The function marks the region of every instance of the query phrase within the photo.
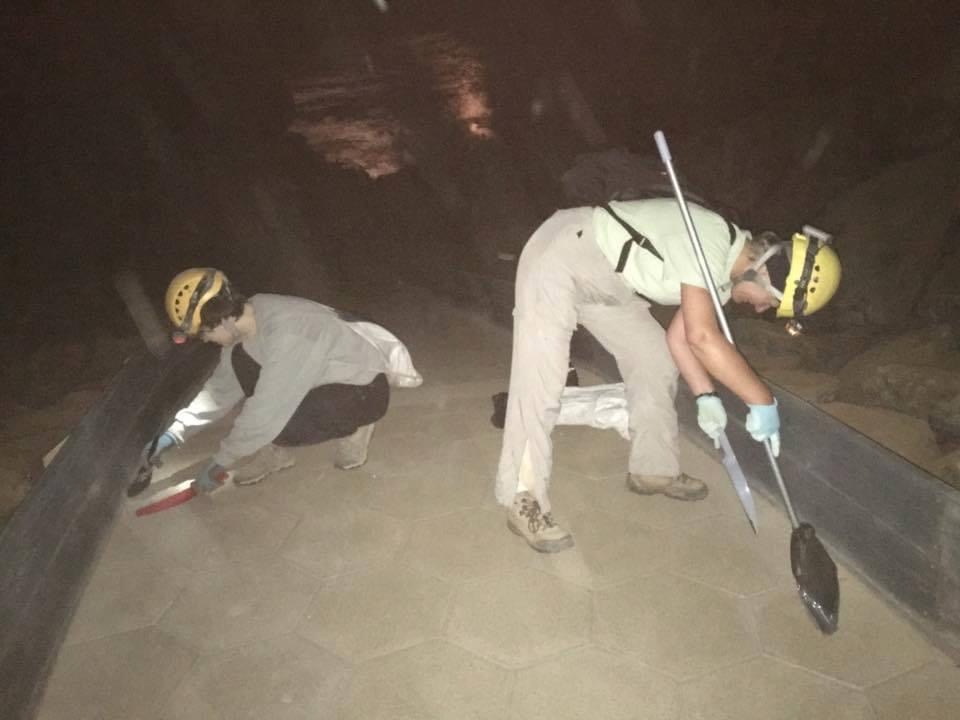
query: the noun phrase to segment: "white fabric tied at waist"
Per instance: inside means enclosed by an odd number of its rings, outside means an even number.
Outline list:
[[[405,345],[395,336],[384,328],[374,323],[365,321],[347,323],[355,332],[374,346],[383,356],[385,363],[385,372],[390,386],[405,388],[415,388],[422,384],[423,378],[413,365],[411,356]]]

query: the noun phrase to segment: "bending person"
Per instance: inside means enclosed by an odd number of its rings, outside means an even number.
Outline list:
[[[629,416],[630,449],[627,487],[641,496],[659,494],[679,500],[700,500],[708,494],[707,485],[680,470],[678,421],[674,403],[679,371],[697,398],[699,426],[715,441],[726,424],[726,412],[714,388],[721,382],[749,406],[746,424],[754,439],[779,446],[779,417],[774,395],[723,335],[677,204],[674,199],[648,199],[557,211],[534,232],[521,254],[516,276],[512,363],[502,449],[496,483],[496,499],[508,509],[508,527],[541,552],[557,552],[573,545],[572,535],[553,520],[548,494],[552,465],[552,430],[556,423],[567,372],[571,335],[580,323],[614,356],[625,386]],[[690,203],[690,210],[723,303],[731,300],[753,306],[758,314],[775,307],[780,317],[800,317],[822,308],[834,294],[840,279],[840,264],[832,248],[798,237],[781,244],[771,232],[754,237],[708,209]],[[651,302],[679,307],[666,332],[649,312]]]
[[[243,406],[219,447],[197,479],[197,489],[207,492],[217,489],[224,469],[234,470],[234,484],[247,486],[294,464],[294,456],[284,448],[338,440],[335,466],[346,471],[364,465],[375,424],[385,414],[389,403],[388,357],[355,328],[366,324],[389,336],[383,329],[368,323],[352,324],[332,308],[302,298],[260,293],[248,299],[236,292],[222,272],[212,268],[192,268],[173,278],[166,293],[166,310],[178,334],[222,345],[221,359],[195,400],[176,414],[173,423],[155,442],[155,454],[182,443],[192,432],[219,419],[241,402]]]

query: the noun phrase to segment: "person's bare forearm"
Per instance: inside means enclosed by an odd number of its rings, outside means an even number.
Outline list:
[[[682,313],[678,310],[670,324],[667,333],[668,348],[681,375],[694,395],[715,391],[713,379],[692,351],[686,339],[682,319]]]
[[[682,290],[682,305],[670,327],[671,343],[678,343],[682,339],[693,359],[710,378],[724,385],[748,404],[773,404],[773,397],[767,385],[761,380],[747,363],[745,359],[720,331],[709,294],[703,289],[683,285]],[[684,372],[679,363],[684,362],[695,381],[699,381],[696,368],[689,358],[684,358],[684,351],[679,348],[674,356],[680,370]],[[677,353],[681,359],[677,361]]]
[[[693,356],[710,376],[728,388],[747,404],[771,404],[774,400],[769,388],[756,374],[743,357],[721,334],[716,333],[706,337],[702,335],[688,345]]]

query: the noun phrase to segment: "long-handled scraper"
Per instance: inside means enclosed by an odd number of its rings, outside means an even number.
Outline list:
[[[793,530],[791,536],[791,568],[796,581],[800,597],[823,634],[832,634],[838,627],[839,587],[836,566],[818,538],[812,524],[799,522],[794,510],[775,456],[769,440],[763,443],[786,506]],[[716,286],[707,266],[702,246],[676,175],[665,136],[662,131],[657,131],[654,136],[661,159],[667,171],[683,217],[684,223],[713,302],[718,320],[728,341],[735,344],[719,298]]]

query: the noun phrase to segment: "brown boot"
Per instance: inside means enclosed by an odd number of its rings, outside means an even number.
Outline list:
[[[515,495],[512,506],[508,512],[507,526],[511,531],[520,536],[536,551],[546,553],[555,553],[573,546],[574,542],[572,535],[555,523],[550,513],[542,513],[539,504],[529,492],[522,492]]]
[[[674,499],[689,501],[701,500],[708,495],[708,488],[703,481],[682,473],[675,477],[665,476],[643,475],[628,473],[626,483],[629,490],[641,495],[650,495],[661,494]]]

